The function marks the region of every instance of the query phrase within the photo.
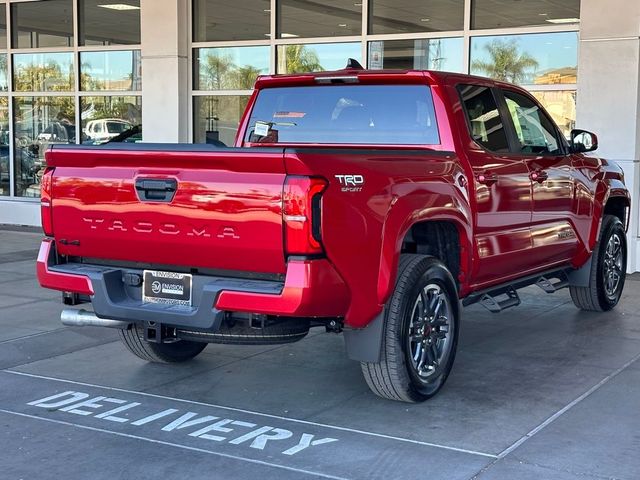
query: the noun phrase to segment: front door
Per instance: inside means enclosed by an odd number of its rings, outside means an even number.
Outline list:
[[[531,219],[531,182],[528,167],[524,158],[512,154],[505,125],[505,112],[498,108],[498,103],[491,87],[479,85],[457,85],[471,138],[466,150],[474,175],[475,216],[474,220],[476,249],[478,259],[472,275],[474,288],[500,283],[521,275],[531,263],[530,252],[532,245],[530,225]]]
[[[541,106],[532,98],[520,92],[505,88],[501,89],[510,117],[510,125],[514,138],[514,153],[522,156],[528,166],[532,183],[532,252],[538,260],[541,267],[565,262],[572,258],[576,251],[579,241],[575,226],[577,207],[572,159],[556,127]]]

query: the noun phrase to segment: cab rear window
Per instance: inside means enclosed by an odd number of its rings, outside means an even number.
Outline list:
[[[428,86],[420,85],[329,85],[319,86],[270,88],[260,90],[250,118],[245,141],[257,143],[366,144],[429,145],[440,144],[431,91]]]

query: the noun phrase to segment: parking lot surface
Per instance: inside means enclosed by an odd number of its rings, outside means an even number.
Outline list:
[[[298,344],[265,347],[210,345],[193,362],[177,365],[147,364],[127,352],[112,329],[62,327],[59,318],[62,307],[59,293],[39,288],[34,273],[39,234],[0,229],[0,479],[256,478],[267,479],[345,478],[352,479],[394,478],[465,479],[640,479],[640,276],[629,276],[621,305],[604,315],[581,312],[574,307],[566,290],[550,296],[533,286],[522,292],[523,305],[494,316],[478,305],[464,310],[459,351],[451,378],[438,396],[424,404],[411,405],[382,400],[369,392],[357,364],[346,359],[342,337],[317,329]]]

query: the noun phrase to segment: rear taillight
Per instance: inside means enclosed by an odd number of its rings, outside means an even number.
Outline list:
[[[42,228],[46,236],[53,236],[52,205],[52,180],[54,169],[53,167],[47,167],[42,177],[40,189],[41,191],[41,218]]]
[[[285,250],[288,255],[315,255],[323,253],[323,248],[321,242],[321,201],[322,193],[328,185],[327,181],[321,178],[298,176],[287,176],[285,181],[283,195],[283,211]]]

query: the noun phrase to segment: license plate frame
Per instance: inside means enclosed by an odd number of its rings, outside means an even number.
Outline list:
[[[193,279],[191,274],[165,271],[151,270],[143,270],[142,298],[143,302],[185,307],[192,307],[192,291]]]

